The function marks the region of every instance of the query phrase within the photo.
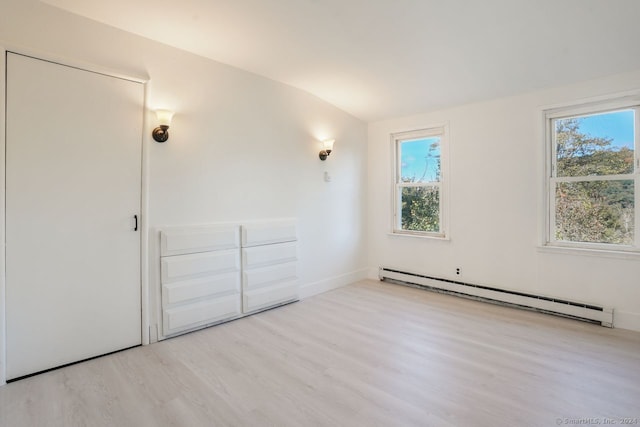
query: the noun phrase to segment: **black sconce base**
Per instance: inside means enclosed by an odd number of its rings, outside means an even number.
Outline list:
[[[169,135],[168,132],[168,126],[164,125],[155,128],[152,133],[153,139],[157,142],[162,143],[168,140]]]
[[[319,152],[319,156],[320,160],[325,161],[330,154],[331,152],[331,150],[322,150]]]

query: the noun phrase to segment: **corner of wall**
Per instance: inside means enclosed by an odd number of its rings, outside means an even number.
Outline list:
[[[336,289],[367,278],[368,268],[362,268],[357,270],[341,275],[328,278],[318,281],[302,285],[299,292],[301,300],[307,298],[329,291]]]
[[[635,313],[626,311],[622,311],[614,310],[614,328],[619,329],[625,329],[640,332],[640,313]]]

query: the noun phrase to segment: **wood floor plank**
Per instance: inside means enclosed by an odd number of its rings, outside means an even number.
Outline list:
[[[606,328],[569,319],[493,305],[382,282],[362,281],[297,303],[151,345],[121,352],[12,383],[0,389],[0,426],[448,426],[547,426],[577,424],[581,419],[618,420],[621,416],[640,420],[640,333]]]

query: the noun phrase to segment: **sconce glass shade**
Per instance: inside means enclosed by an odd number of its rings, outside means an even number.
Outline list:
[[[335,139],[329,139],[323,141],[324,150],[330,153],[333,149],[333,146],[335,142]]]
[[[174,114],[174,112],[167,110],[156,110],[156,114],[159,126],[165,126],[169,127],[171,125],[171,121]]]

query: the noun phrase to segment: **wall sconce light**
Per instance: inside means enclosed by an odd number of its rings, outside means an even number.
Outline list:
[[[156,110],[156,114],[159,126],[152,131],[152,135],[154,140],[160,143],[167,141],[169,136],[168,129],[170,126],[172,118],[174,114],[172,111],[164,110]]]
[[[321,161],[325,161],[332,151],[335,140],[333,139],[329,139],[331,140],[326,140],[322,141],[323,145],[323,149],[319,152],[319,157]]]

